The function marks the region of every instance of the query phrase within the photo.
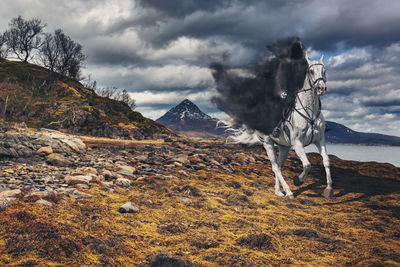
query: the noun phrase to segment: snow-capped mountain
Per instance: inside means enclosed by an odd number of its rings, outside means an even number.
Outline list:
[[[213,118],[203,112],[193,103],[190,100],[186,99],[155,121],[175,131],[192,137],[215,138],[223,138],[228,137],[224,127],[216,127],[218,119]],[[331,143],[354,144],[381,145],[400,145],[400,137],[373,133],[357,132],[341,124],[331,121],[327,121],[326,141]]]
[[[186,99],[179,104],[171,109],[161,117],[155,121],[175,131],[192,137],[215,138],[222,138],[226,137],[225,129],[217,126],[219,120],[211,117],[200,110],[194,103],[187,99]]]

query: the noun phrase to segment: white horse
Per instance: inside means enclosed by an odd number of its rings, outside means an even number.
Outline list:
[[[322,156],[326,174],[327,186],[322,194],[327,198],[331,198],[333,193],[332,186],[332,180],[329,165],[329,156],[328,158],[325,142],[325,120],[321,112],[321,106],[319,97],[323,95],[326,91],[326,78],[323,57],[318,61],[310,61],[306,56],[308,63],[308,69],[303,87],[298,90],[294,108],[290,110],[284,121],[279,124],[277,134],[271,135],[266,135],[256,131],[251,134],[242,131],[240,136],[233,137],[234,142],[249,143],[257,141],[262,143],[272,164],[272,169],[275,175],[275,194],[278,196],[285,196],[289,199],[293,199],[293,194],[282,175],[281,169],[283,164],[286,159],[291,148],[293,148],[302,162],[303,167],[303,171],[299,176],[295,176],[293,179],[296,186],[303,184],[311,168],[311,165],[305,153],[304,147],[314,143]],[[274,151],[274,143],[279,147],[279,155],[277,159]],[[280,186],[281,186],[286,194],[281,193]]]

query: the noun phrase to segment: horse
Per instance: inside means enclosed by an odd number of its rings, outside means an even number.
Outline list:
[[[326,84],[326,71],[323,62],[323,56],[318,60],[312,61],[306,56],[308,64],[308,68],[304,82],[303,87],[296,92],[296,98],[294,107],[289,110],[286,115],[272,133],[267,135],[257,131],[250,133],[246,130],[241,130],[241,133],[231,138],[238,143],[249,143],[260,142],[266,151],[271,163],[273,171],[275,175],[275,194],[280,197],[286,196],[289,200],[294,198],[293,194],[283,176],[281,170],[284,163],[288,156],[290,149],[293,148],[295,152],[301,160],[303,166],[303,170],[301,174],[293,178],[293,182],[297,186],[303,185],[311,168],[312,167],[303,148],[314,143],[322,157],[326,174],[327,186],[323,192],[323,196],[328,199],[332,197],[333,193],[329,159],[327,152],[325,141],[325,119],[321,112],[321,107],[320,96],[324,95],[327,89]],[[277,145],[279,149],[279,156],[277,157],[274,150],[274,145]],[[281,192],[280,187],[281,185],[285,193]]]

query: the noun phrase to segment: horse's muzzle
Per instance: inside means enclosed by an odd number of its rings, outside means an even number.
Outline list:
[[[320,96],[324,95],[327,90],[327,88],[325,84],[326,83],[320,83],[317,88],[317,92],[318,96]]]

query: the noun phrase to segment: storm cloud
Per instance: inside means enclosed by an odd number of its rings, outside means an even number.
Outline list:
[[[88,57],[85,74],[91,73],[101,86],[114,86],[128,90],[137,101],[139,111],[154,119],[184,98],[189,98],[206,111],[226,119],[210,102],[216,91],[211,73],[208,68],[210,62],[223,61],[231,67],[239,70],[246,69],[257,59],[265,56],[267,44],[291,36],[299,36],[308,50],[308,56],[315,57],[325,54],[329,90],[322,100],[323,111],[327,119],[336,121],[358,130],[395,134],[400,132],[399,118],[400,110],[399,102],[400,86],[398,75],[400,71],[400,15],[400,2],[396,0],[333,1],[323,0],[268,1],[206,0],[202,1],[184,0],[165,1],[161,0],[77,0],[63,1],[41,0],[3,0],[0,12],[0,32],[6,30],[11,19],[19,15],[25,18],[37,17],[47,24],[46,32],[61,28],[76,41],[82,44]]]

